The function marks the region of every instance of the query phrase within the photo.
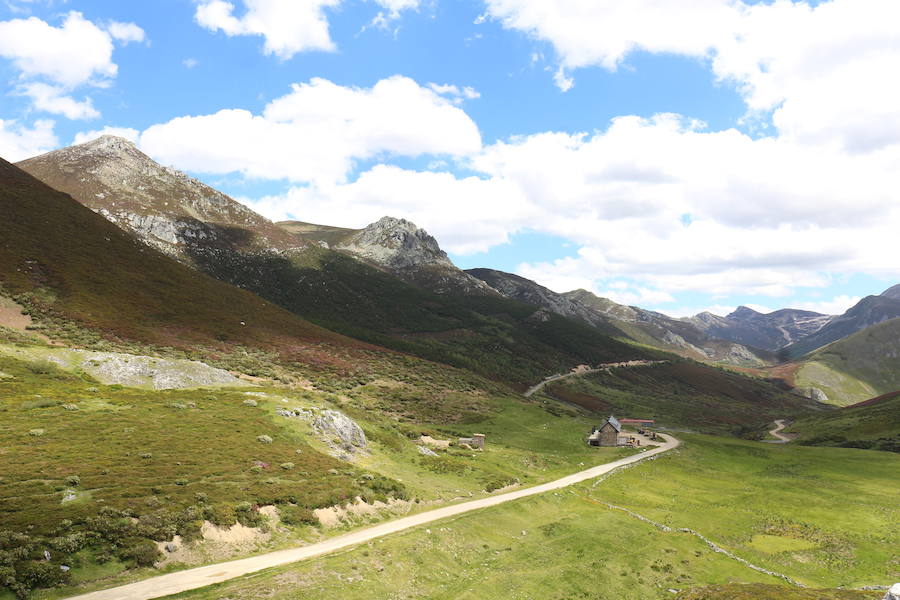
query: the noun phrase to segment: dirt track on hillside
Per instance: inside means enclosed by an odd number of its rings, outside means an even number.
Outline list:
[[[310,545],[187,570],[155,577],[135,583],[73,597],[69,600],[148,600],[203,587],[259,571],[324,555],[388,535],[404,531],[414,527],[522,498],[559,489],[604,475],[620,467],[638,462],[675,448],[680,444],[679,440],[666,434],[659,434],[666,439],[663,445],[613,462],[593,467],[548,483],[433,510],[381,524]]]

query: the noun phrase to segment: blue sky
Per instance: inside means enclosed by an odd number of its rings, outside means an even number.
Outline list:
[[[804,2],[704,0],[677,8],[665,0],[583,3],[576,0],[231,0],[157,0],[151,3],[74,0],[8,0],[0,6],[0,79],[5,87],[0,113],[0,156],[16,160],[109,131],[130,137],[146,152],[217,187],[268,216],[359,227],[385,213],[408,218],[435,234],[460,267],[486,266],[521,273],[561,292],[580,286],[624,302],[681,316],[709,308],[721,314],[740,304],[769,309],[792,306],[840,313],[861,296],[879,292],[900,280],[895,264],[900,154],[900,92],[886,75],[900,69],[900,13],[890,0]]]

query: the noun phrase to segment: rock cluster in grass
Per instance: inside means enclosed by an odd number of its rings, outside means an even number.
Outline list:
[[[364,432],[355,422],[344,414],[338,411],[327,409],[314,418],[312,424],[314,428],[321,436],[335,436],[340,443],[340,448],[349,453],[367,449],[367,440]]]
[[[895,583],[888,591],[885,596],[883,600],[900,600],[900,583]]]

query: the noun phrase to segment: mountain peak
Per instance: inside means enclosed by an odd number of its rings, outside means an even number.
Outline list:
[[[453,264],[439,245],[436,239],[427,232],[406,219],[385,216],[356,233],[340,244],[339,248],[350,252],[375,263],[393,269],[433,265],[456,269]]]
[[[729,314],[726,318],[735,319],[746,319],[755,317],[763,314],[746,306],[738,306],[733,312]]]
[[[881,295],[883,297],[900,300],[900,284],[891,287],[884,291]]]

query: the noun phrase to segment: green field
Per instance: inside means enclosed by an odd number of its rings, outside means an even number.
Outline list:
[[[900,576],[892,530],[898,518],[898,492],[894,484],[900,459],[890,454],[855,450],[777,446],[691,434],[681,449],[607,478],[599,485],[588,483],[474,513],[365,544],[351,551],[269,571],[177,596],[184,600],[274,598],[360,599],[377,598],[620,598],[626,600],[674,598],[674,589],[685,599],[825,600],[878,599],[879,592],[840,591],[837,586],[889,585]],[[787,575],[820,591],[803,590],[751,569],[712,550],[696,536],[676,531],[683,527],[694,529],[728,550],[758,566]],[[607,507],[606,502],[627,508],[676,530],[666,532],[627,513]]]

